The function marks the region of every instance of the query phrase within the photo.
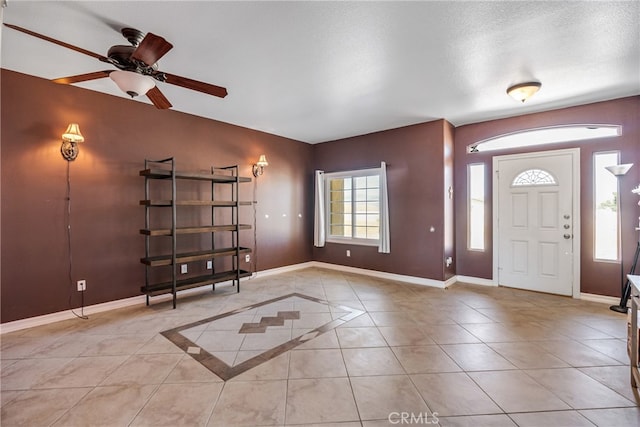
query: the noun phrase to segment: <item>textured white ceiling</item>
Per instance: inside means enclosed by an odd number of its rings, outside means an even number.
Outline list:
[[[230,95],[221,99],[166,84],[157,84],[177,110],[307,142],[316,143],[443,118],[457,125],[640,94],[640,2],[543,2],[539,1],[445,2],[325,2],[97,1],[73,2],[9,0],[2,20],[101,54],[114,44],[128,44],[118,31],[126,26],[163,36],[175,47],[159,61],[160,70],[226,87]],[[1,64],[3,68],[50,79],[110,68],[105,63],[4,27],[1,36]],[[534,79],[542,82],[542,90],[525,104],[519,104],[504,93],[509,85]],[[80,84],[78,86],[126,98],[109,78]],[[149,102],[145,97],[130,102]]]

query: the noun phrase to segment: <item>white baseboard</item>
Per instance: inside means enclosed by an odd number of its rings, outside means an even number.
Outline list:
[[[254,273],[250,278],[242,278],[242,282],[258,277],[262,277],[276,275],[312,267],[317,267],[341,271],[423,285],[444,288],[455,282],[450,280],[446,282],[363,269],[311,261],[308,262],[275,268]],[[77,316],[70,310],[69,310],[8,322],[0,325],[0,334],[8,333],[65,320],[73,319]],[[83,314],[89,315],[121,308],[145,304],[147,298],[143,295],[132,297],[84,307]],[[205,292],[204,287],[181,291],[180,295],[192,294]],[[154,297],[151,302],[162,302],[172,298],[171,294]],[[232,282],[217,283],[216,286],[223,286]],[[74,312],[79,313],[79,308]]]
[[[261,277],[275,275],[307,268],[314,267],[315,265],[313,261],[309,261],[311,262],[307,262],[281,267],[260,271],[252,276],[252,278],[257,277]]]
[[[456,281],[470,284],[488,286],[492,286],[496,287],[498,286],[496,282],[490,279],[480,278],[470,276],[458,275],[454,277],[456,277]]]
[[[0,335],[3,334],[38,326],[44,325],[60,321],[74,319],[81,313],[81,308],[74,308],[76,309],[62,311],[0,324]],[[146,304],[146,295],[140,295],[138,296],[116,300],[84,307],[82,313],[87,316],[93,314],[138,305],[142,305]],[[179,295],[198,294],[196,293],[208,292],[204,287],[182,290]],[[153,297],[152,302],[162,302],[172,299],[172,294],[166,294]],[[221,286],[230,285],[232,281],[217,283],[216,286]],[[249,280],[246,277],[240,281]]]
[[[447,281],[441,281],[418,277],[378,271],[333,264],[315,261],[311,261],[311,266],[357,274],[386,279],[415,284],[440,288],[445,288],[456,282],[453,277]]]
[[[80,314],[82,308],[77,308],[73,310],[67,310],[53,313],[14,321],[0,324],[0,334],[3,334],[29,328],[56,322],[76,318],[76,314]],[[122,308],[145,303],[145,295],[111,301],[104,303],[88,306],[84,308],[82,312],[86,315]]]
[[[580,299],[582,300],[606,304],[611,305],[618,305],[620,302],[620,298],[616,297],[606,296],[588,293],[580,293]]]
[[[72,310],[67,310],[58,312],[14,321],[0,324],[0,335],[33,327],[40,326],[60,321],[73,319],[77,317],[73,312],[80,314],[81,308]],[[146,304],[146,298],[144,294],[138,296],[116,300],[84,307],[83,311],[84,315],[89,315],[112,310],[138,305]],[[253,273],[251,277],[244,278],[240,279],[242,283],[253,278],[275,275],[302,269],[314,266],[313,261],[261,271],[258,273]],[[178,295],[198,294],[196,293],[209,292],[204,287],[182,290]],[[161,302],[169,300],[173,297],[170,294],[156,296],[152,298],[152,302]],[[216,286],[220,286],[231,285],[232,281],[217,283]]]
[[[444,289],[458,282],[488,286],[498,286],[493,280],[460,275],[454,276],[445,281],[441,281],[413,276],[403,275],[321,262],[315,261],[308,262],[275,268],[254,273],[250,278],[241,279],[242,282],[258,277],[271,276],[313,267],[328,269],[414,284]],[[0,335],[11,332],[65,320],[73,319],[77,316],[70,310],[63,311],[0,324]],[[117,300],[85,307],[83,313],[88,315],[138,305],[146,304],[146,298],[143,294],[133,297]],[[580,299],[612,305],[619,303],[619,298],[585,293],[580,293]],[[180,295],[201,293],[205,291],[203,287],[181,291]],[[159,302],[168,300],[172,298],[171,294],[154,297],[152,301]],[[232,281],[216,284],[216,286],[230,285]],[[73,309],[77,314],[80,309]]]

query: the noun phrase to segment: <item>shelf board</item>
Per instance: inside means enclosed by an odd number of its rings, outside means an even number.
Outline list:
[[[176,263],[183,263],[201,260],[208,260],[216,257],[231,256],[236,254],[235,248],[222,248],[210,250],[182,253],[176,254]],[[141,263],[150,266],[165,266],[172,265],[172,255],[160,255],[140,259]],[[239,247],[239,254],[246,254],[251,253],[251,248]]]
[[[239,224],[238,226],[234,225],[199,226],[197,227],[186,227],[176,228],[176,235],[187,234],[208,233],[213,232],[230,231],[251,229],[251,226],[247,224]],[[172,236],[172,229],[141,229],[140,234],[151,236]]]
[[[202,286],[237,279],[236,271],[225,271],[209,275],[193,277],[176,281],[176,291],[179,291]],[[141,287],[141,292],[149,296],[153,296],[170,293],[173,293],[172,281]],[[238,275],[242,278],[251,276],[251,272],[240,270]]]
[[[249,201],[243,201],[237,202],[233,201],[213,200],[179,200],[175,202],[176,206],[201,206],[224,207],[249,206],[253,203]],[[152,207],[169,207],[173,205],[172,200],[140,200],[140,205]]]
[[[175,171],[175,179],[182,179],[197,180],[210,181],[220,183],[231,183],[238,182],[242,183],[247,182],[252,182],[251,178],[245,177],[238,177],[229,175],[206,173],[208,172],[189,172]],[[139,172],[140,176],[157,179],[169,179],[173,176],[171,170],[159,169],[146,169]]]

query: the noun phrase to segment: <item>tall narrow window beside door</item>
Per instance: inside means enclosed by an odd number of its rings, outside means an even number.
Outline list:
[[[604,167],[619,164],[619,152],[598,152],[593,155],[594,177],[594,258],[598,260],[614,261],[618,259],[618,235],[619,219],[618,210],[619,206],[618,197],[618,183],[616,178]]]
[[[484,223],[485,215],[485,176],[485,164],[470,164],[468,167],[468,248],[471,250],[485,250],[485,227]]]

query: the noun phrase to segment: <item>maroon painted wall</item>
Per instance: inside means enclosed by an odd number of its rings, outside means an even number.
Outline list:
[[[593,261],[593,152],[620,150],[622,163],[636,164],[620,182],[624,265],[624,271],[628,272],[631,266],[638,236],[634,229],[637,225],[640,214],[639,197],[630,192],[640,181],[640,96],[626,98],[534,114],[461,126],[455,129],[455,182],[457,274],[492,279],[492,179],[491,164],[493,155],[497,155],[580,147],[581,213],[581,292],[615,296],[620,296],[620,263]],[[569,143],[535,147],[527,150],[510,150],[482,153],[466,153],[466,146],[494,136],[525,129],[556,125],[585,123],[608,124],[622,124],[622,136],[579,143]],[[467,166],[471,163],[484,163],[486,167],[485,186],[486,203],[485,224],[487,244],[484,252],[467,250],[467,194],[466,181]]]
[[[158,159],[175,156],[178,169],[206,170],[212,166],[240,165],[241,176],[251,176],[251,165],[264,153],[270,164],[258,180],[257,197],[258,271],[309,261],[312,255],[312,147],[300,142],[170,110],[160,111],[149,105],[74,87],[55,84],[42,79],[2,70],[1,140],[2,230],[1,255],[1,322],[6,322],[78,307],[81,295],[75,290],[75,280],[86,279],[85,305],[90,305],[139,295],[144,279],[144,266],[138,261],[144,254],[144,241],[138,230],[144,226],[144,208],[138,205],[144,194],[144,180],[138,175],[145,158]],[[69,282],[65,223],[66,171],[67,163],[60,154],[60,136],[70,122],[78,122],[87,142],[81,144],[79,157],[70,164],[71,183],[73,268],[72,283]],[[241,200],[252,200],[253,184],[241,186]],[[241,244],[253,247],[253,231],[244,231],[241,238]],[[244,222],[253,221],[250,211],[243,214]]]
[[[144,209],[137,203],[143,196],[143,179],[137,175],[145,158],[176,157],[179,169],[207,169],[212,165],[240,164],[242,176],[251,176],[251,166],[261,154],[266,154],[270,164],[257,182],[257,267],[258,271],[312,260],[444,281],[456,274],[490,279],[492,275],[491,198],[487,199],[486,223],[487,247],[483,253],[466,250],[466,172],[468,163],[484,162],[487,166],[486,194],[491,194],[491,153],[466,154],[466,146],[482,139],[527,128],[572,123],[618,123],[623,125],[623,137],[579,144],[561,144],[553,148],[581,147],[582,292],[619,296],[619,264],[592,261],[592,154],[597,151],[621,150],[623,162],[636,164],[622,182],[622,222],[631,231],[624,234],[625,272],[630,266],[638,234],[632,231],[640,214],[637,197],[629,191],[640,182],[640,96],[452,128],[448,122],[441,120],[311,146],[296,141],[174,111],[158,111],[152,106],[2,70],[1,134],[1,322],[6,322],[78,307],[81,298],[75,289],[75,281],[82,278],[89,282],[84,304],[89,305],[139,295],[145,269],[138,261],[144,252],[144,241],[137,231],[144,225]],[[382,160],[388,163],[391,240],[391,254],[378,254],[377,248],[328,243],[324,248],[313,248],[313,169],[335,171],[376,167]],[[71,164],[73,273],[69,284],[65,225],[66,163],[59,154],[60,136],[69,122],[78,122],[86,139],[77,160]],[[242,188],[241,199],[252,200],[253,184]],[[244,232],[241,244],[253,247],[253,232]],[[253,211],[243,212],[242,222],[253,222]],[[446,269],[443,259],[452,255],[455,264]],[[454,182],[454,199],[449,199],[448,187]]]
[[[443,168],[445,153],[444,133],[449,125],[444,119],[426,123],[314,145],[314,167],[327,173],[377,167],[384,160],[387,164],[388,189],[389,201],[391,254],[379,254],[376,247],[329,243],[321,248],[313,248],[313,260],[361,268],[444,281],[444,256],[445,226],[444,204],[445,192],[445,174]],[[346,257],[346,249],[351,250],[351,257]],[[431,225],[436,229],[433,233],[429,231]]]

